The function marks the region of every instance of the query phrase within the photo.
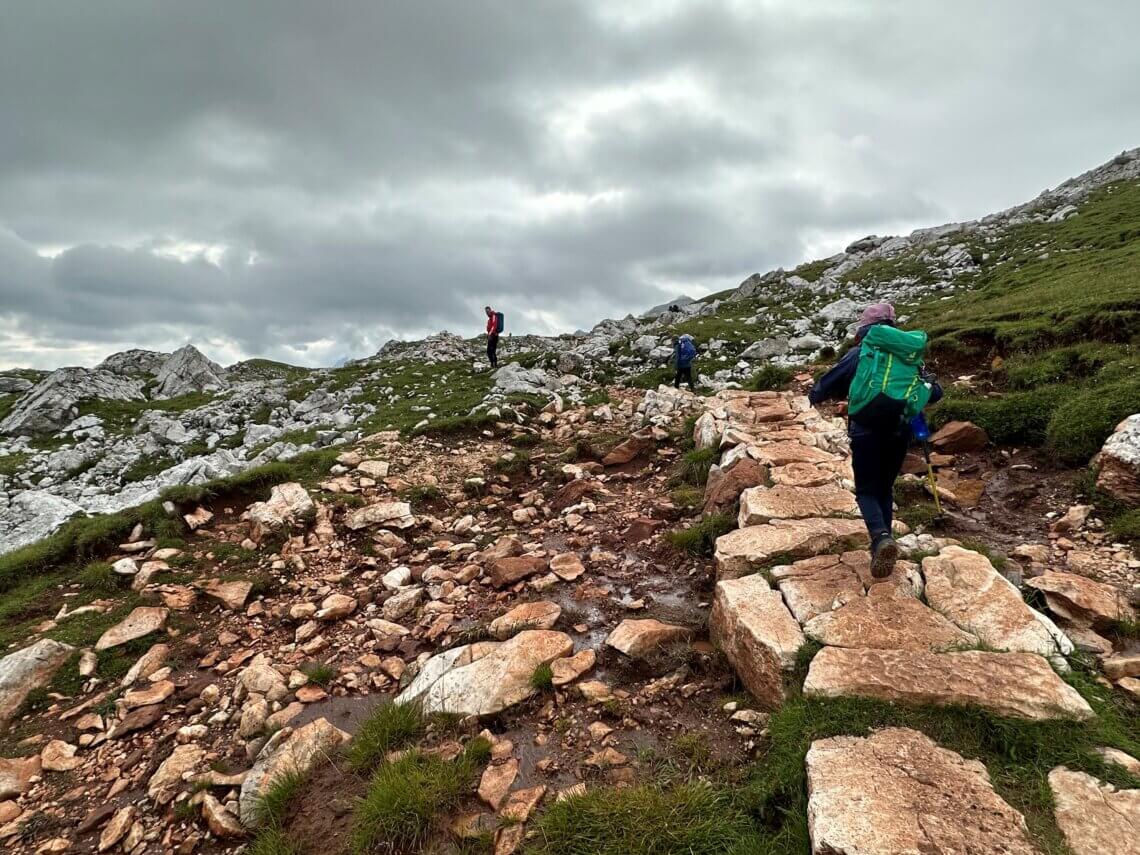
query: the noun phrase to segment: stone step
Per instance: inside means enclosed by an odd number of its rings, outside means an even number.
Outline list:
[[[805,636],[826,645],[849,648],[901,650],[918,650],[942,652],[958,647],[976,646],[978,641],[976,637],[964,631],[901,587],[892,585],[875,585],[869,589],[866,596],[855,598],[834,610],[824,611],[804,624]]]
[[[1072,653],[1072,644],[1052,621],[1026,604],[1017,589],[996,570],[984,555],[956,546],[947,546],[938,555],[925,558],[922,563],[926,599],[931,606],[963,629],[975,635],[986,644],[999,650],[1032,652],[1047,656],[1059,653]]]
[[[798,623],[786,607],[780,594],[770,588],[762,576],[754,575],[717,583],[710,622],[710,632],[712,639],[733,666],[748,691],[766,708],[775,708],[784,698],[783,673],[794,668],[796,655],[805,640]]]
[[[1087,702],[1055,673],[1044,658],[1032,653],[995,653],[979,651],[936,653],[914,650],[895,650],[825,647],[812,660],[804,686],[805,696],[819,698],[860,697],[917,705],[972,705],[1003,716],[1037,720],[1050,719],[1091,719],[1094,714]]]
[[[764,524],[776,519],[800,519],[814,517],[858,517],[859,509],[852,493],[835,484],[814,487],[776,486],[772,487],[756,486],[744,490],[740,496],[740,509],[737,523],[741,528]]]
[[[862,521],[854,519],[810,518],[798,520],[776,520],[769,524],[738,529],[721,536],[716,543],[715,560],[719,578],[738,578],[765,566],[778,556],[805,558],[828,552],[869,545],[869,537]]]
[[[832,855],[932,855],[936,853],[1000,853],[1004,855],[1033,855],[1036,851],[1029,837],[1023,816],[995,793],[984,765],[941,747],[919,731],[890,727],[865,738],[842,736],[814,741],[805,758],[809,787],[808,821],[813,853]]]
[[[916,596],[921,595],[924,584],[916,564],[899,560],[893,574],[885,580],[873,580],[870,569],[870,553],[866,550],[854,550],[839,555],[829,554],[801,560],[789,565],[779,565],[771,568],[770,575],[783,595],[791,611],[802,624],[824,613],[862,596],[873,587],[901,587]]]

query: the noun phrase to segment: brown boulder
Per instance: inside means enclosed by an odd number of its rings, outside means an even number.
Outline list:
[[[866,596],[855,598],[832,611],[822,612],[804,625],[805,635],[826,645],[853,648],[942,651],[958,646],[977,645],[977,638],[960,629],[940,614],[897,586],[875,585],[868,590]]]
[[[627,464],[654,447],[654,442],[651,435],[647,432],[640,431],[613,448],[602,460],[603,466],[611,466]]]
[[[104,632],[95,645],[95,651],[103,651],[132,641],[163,629],[169,614],[169,609],[158,607],[137,607],[119,623]]]
[[[1025,584],[1043,592],[1050,610],[1069,621],[1101,627],[1120,619],[1132,618],[1133,611],[1124,594],[1111,585],[1100,583],[1074,573],[1055,571],[1049,571],[1042,575],[1025,580]]]
[[[989,438],[985,430],[969,421],[951,421],[938,430],[931,439],[932,444],[939,452],[950,453],[975,452],[984,449],[989,442]]]
[[[555,603],[543,601],[521,604],[492,621],[489,628],[491,635],[502,641],[525,629],[551,629],[557,621],[561,613],[561,608]]]
[[[766,484],[768,480],[768,467],[749,457],[739,459],[727,468],[713,467],[710,471],[705,488],[704,501],[704,510],[706,514],[725,509],[733,505],[738,499],[741,493],[748,488]]]
[[[654,619],[635,620],[625,619],[606,638],[606,644],[631,657],[640,657],[645,656],[664,644],[686,640],[692,636],[691,630],[684,627],[664,623]]]
[[[506,587],[537,573],[545,571],[548,565],[548,559],[532,555],[525,555],[516,557],[502,558],[491,561],[488,568],[489,581],[493,586],[501,588]]]
[[[923,853],[1000,853],[1004,855],[1036,855],[1022,816],[995,793],[984,765],[941,747],[921,732],[903,728],[886,728],[866,737],[841,736],[814,741],[805,758],[809,790],[808,821],[813,853],[836,855],[919,855]]]
[[[771,488],[761,486],[747,489],[741,494],[738,524],[741,528],[763,524],[775,519],[799,519],[813,517],[858,516],[859,510],[852,493],[836,485],[825,485],[817,487],[776,486]]]
[[[769,563],[774,557],[786,555],[795,558],[805,558],[842,548],[866,545],[869,541],[866,529],[861,520],[812,518],[800,520],[776,520],[769,524],[739,529],[717,538],[715,556],[719,578],[735,578],[746,574]]]

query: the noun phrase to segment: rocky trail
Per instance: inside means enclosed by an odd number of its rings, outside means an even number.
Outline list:
[[[143,529],[103,559],[99,597],[78,583],[50,589],[33,606],[43,618],[0,662],[0,838],[9,852],[619,852],[630,851],[892,853],[1134,852],[1140,829],[1136,719],[1140,672],[1134,604],[1140,561],[1108,538],[1086,504],[1041,509],[1042,497],[1012,503],[997,545],[985,533],[1028,465],[1018,453],[984,454],[969,426],[949,425],[937,438],[941,480],[956,510],[949,528],[933,534],[895,523],[907,557],[887,580],[873,581],[853,496],[844,424],[793,393],[726,390],[706,399],[665,388],[645,393],[615,389],[610,404],[561,409],[555,402],[526,425],[502,422],[447,439],[379,432],[343,448],[333,468],[311,483],[279,483],[264,497],[229,493],[177,508],[187,531],[181,546],[164,545]],[[781,768],[807,800],[799,814],[788,791],[770,807],[740,809],[717,788],[778,791]],[[964,721],[982,730],[977,746],[1032,739],[1037,761],[1000,760],[968,744],[953,728]],[[694,815],[660,823],[650,807],[679,793],[700,803]],[[970,498],[970,473],[995,486],[986,499]],[[810,715],[830,716],[831,725],[792,726]],[[1039,788],[1028,796],[1014,784],[1034,774]],[[690,839],[704,820],[721,836]],[[625,837],[640,819],[648,825],[639,843]],[[611,809],[621,821],[597,830]]]

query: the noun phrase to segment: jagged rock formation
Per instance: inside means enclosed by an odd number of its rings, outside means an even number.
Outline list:
[[[209,360],[191,345],[186,345],[169,356],[155,373],[154,398],[171,398],[195,392],[216,391],[225,387],[224,368]]]

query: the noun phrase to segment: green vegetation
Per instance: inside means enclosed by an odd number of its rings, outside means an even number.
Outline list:
[[[255,816],[260,829],[247,851],[253,855],[300,855],[300,848],[291,841],[284,830],[284,824],[287,818],[290,804],[299,794],[304,785],[304,777],[296,772],[282,775],[275,779],[269,788],[258,800],[255,806]]]
[[[715,447],[706,449],[694,450],[684,453],[674,470],[670,480],[671,484],[676,486],[687,485],[703,488],[707,480],[710,469],[719,459],[720,453]]]
[[[760,845],[750,817],[729,790],[700,781],[691,781],[668,789],[648,784],[630,788],[595,787],[583,794],[555,803],[540,816],[536,822],[539,841],[529,852],[535,855],[727,855],[768,851],[760,848],[747,848],[750,844]]]
[[[412,751],[394,762],[381,765],[370,781],[367,793],[357,806],[353,819],[352,850],[360,855],[384,849],[391,851],[418,851],[447,813],[457,807],[473,786],[477,773],[490,757],[490,745],[486,740],[478,738],[471,741],[460,756],[453,762]]]
[[[832,264],[825,259],[801,264],[791,271],[791,275],[799,276],[809,282],[815,282],[819,280],[823,274]]]
[[[437,485],[431,484],[417,484],[400,491],[398,495],[403,500],[414,506],[439,500],[443,497],[443,492]]]
[[[1034,842],[1049,855],[1068,853],[1053,817],[1052,795],[1045,777],[1057,764],[1084,771],[1120,787],[1140,787],[1140,781],[1118,766],[1105,763],[1095,749],[1106,744],[1133,754],[1140,746],[1140,721],[1127,701],[1098,684],[1080,662],[1066,679],[1091,703],[1098,717],[1078,728],[1065,721],[1036,722],[998,717],[974,708],[910,707],[863,699],[805,699],[798,688],[815,647],[809,644],[798,660],[797,674],[788,680],[789,698],[768,722],[769,738],[744,782],[706,771],[707,782],[682,775],[680,783],[620,789],[597,788],[549,807],[538,819],[539,840],[530,851],[533,855],[635,853],[769,853],[773,855],[799,855],[810,850],[807,826],[807,791],[804,758],[813,741],[839,735],[865,736],[878,728],[896,726],[918,729],[942,746],[984,763],[999,795],[1024,814]],[[681,746],[679,754],[700,760],[695,766],[709,768],[699,745]]]
[[[496,460],[492,467],[496,472],[503,473],[512,473],[524,471],[530,464],[530,454],[524,450],[517,450],[501,457]]]
[[[0,476],[14,477],[22,471],[30,457],[27,453],[13,453],[6,456],[0,457]],[[0,412],[0,418],[4,417]]]
[[[410,745],[426,731],[427,723],[419,706],[414,704],[381,703],[367,718],[350,744],[347,753],[348,764],[356,772],[367,772],[382,763],[388,752]]]
[[[113,594],[121,590],[120,582],[122,578],[113,572],[111,565],[104,562],[92,562],[76,575],[75,580],[80,586],[89,591],[100,594]]]
[[[716,538],[736,528],[736,521],[732,514],[718,513],[706,516],[690,527],[667,532],[666,538],[675,548],[686,551],[695,556],[710,556],[715,549]]]
[[[215,399],[214,393],[194,392],[179,397],[162,400],[127,401],[96,399],[79,402],[78,408],[78,416],[95,415],[103,420],[105,430],[109,433],[122,433],[127,431],[133,423],[147,411],[158,411],[168,413],[180,413],[203,406]]]
[[[793,370],[769,363],[762,366],[748,381],[747,388],[756,391],[772,391],[784,389],[793,378]]]
[[[543,663],[537,666],[530,680],[531,687],[538,691],[549,691],[553,689],[553,671],[551,665]]]
[[[1140,186],[1133,182],[1094,191],[1076,215],[1058,223],[1028,223],[1013,228],[994,242],[980,248],[991,256],[970,284],[975,288],[948,301],[936,300],[918,308],[914,323],[930,332],[932,361],[980,370],[995,353],[1007,361],[1003,369],[995,373],[998,397],[953,393],[933,410],[940,422],[952,418],[966,418],[984,426],[996,442],[1044,445],[1066,462],[1081,463],[1095,453],[1119,420],[1140,408],[1140,279],[1135,272],[1140,262]]]
[[[301,665],[299,670],[307,676],[310,682],[321,686],[327,688],[337,676],[338,672],[337,668],[327,663],[313,662],[308,662]]]

